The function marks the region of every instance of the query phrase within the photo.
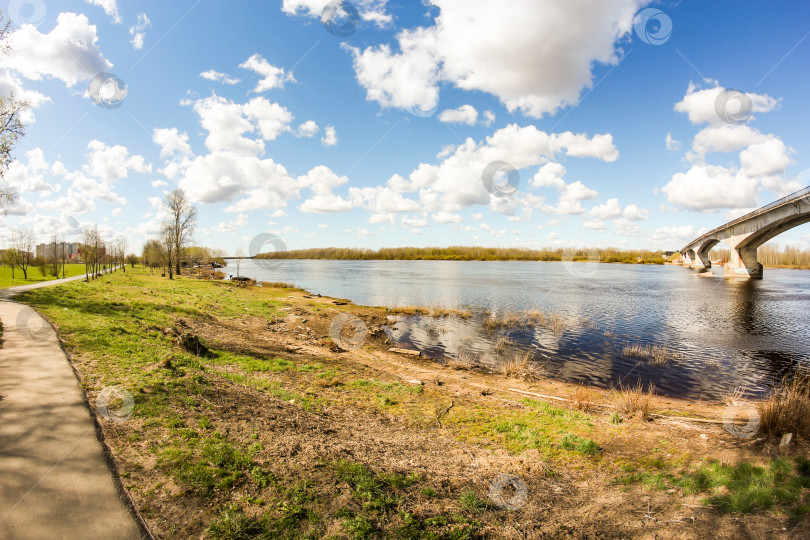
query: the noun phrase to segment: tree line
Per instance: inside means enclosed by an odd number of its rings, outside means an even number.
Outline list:
[[[381,248],[377,250],[352,248],[318,248],[275,252],[258,254],[253,258],[284,259],[321,259],[344,260],[412,260],[503,261],[560,261],[565,260],[657,264],[664,264],[663,252],[655,252],[644,250],[620,250],[616,248],[607,248],[598,250],[582,248],[576,249],[562,248],[533,250],[535,249],[458,246],[449,247],[411,247]]]

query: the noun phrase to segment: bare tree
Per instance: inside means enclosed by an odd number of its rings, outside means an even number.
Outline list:
[[[12,231],[11,243],[13,252],[14,264],[21,269],[24,275],[24,279],[28,280],[27,275],[28,269],[34,259],[35,237],[32,229],[28,228],[17,228]]]
[[[128,242],[124,237],[120,237],[113,242],[111,246],[111,254],[113,261],[113,266],[120,267],[125,273],[126,261],[126,251],[128,246]]]
[[[68,248],[64,241],[60,239],[58,235],[54,234],[48,247],[47,256],[47,262],[50,266],[50,273],[58,279],[60,271],[64,274],[65,259],[64,252]]]
[[[22,114],[31,106],[27,101],[18,99],[12,93],[7,96],[0,96],[0,212],[5,215],[10,207],[16,201],[17,193],[12,187],[4,185],[4,174],[12,159],[12,151],[18,139],[24,135],[24,126],[22,122]],[[10,48],[6,39],[10,33],[11,27],[11,21],[7,19],[3,22],[3,14],[0,10],[0,56],[7,54]]]
[[[184,247],[190,243],[194,233],[197,223],[197,209],[190,203],[183,189],[179,188],[166,195],[165,202],[169,212],[169,217],[165,223],[168,227],[168,233],[172,235],[175,268],[178,275],[180,274],[181,257]]]

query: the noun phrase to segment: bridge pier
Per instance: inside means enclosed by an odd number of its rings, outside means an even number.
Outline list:
[[[763,279],[763,265],[757,261],[757,247],[731,247],[731,259],[724,266],[725,277]]]

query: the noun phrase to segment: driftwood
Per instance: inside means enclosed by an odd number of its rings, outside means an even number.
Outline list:
[[[410,355],[417,356],[421,356],[421,351],[398,348],[389,348],[388,351],[391,352]]]

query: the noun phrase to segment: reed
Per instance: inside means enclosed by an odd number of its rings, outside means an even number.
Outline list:
[[[533,356],[531,352],[527,352],[521,357],[515,357],[505,360],[501,368],[504,376],[518,378],[530,382],[542,378],[543,372],[543,366],[538,366],[533,360]]]
[[[757,406],[760,418],[760,432],[766,435],[778,437],[787,433],[792,433],[805,438],[810,437],[810,368],[802,368],[792,377],[783,379],[766,400],[760,402]]]
[[[624,345],[621,355],[628,358],[637,358],[645,360],[652,365],[664,365],[668,363],[677,356],[673,353],[671,353],[667,347],[659,344],[645,345],[636,343]]]
[[[652,384],[647,392],[644,391],[642,383],[639,381],[635,386],[629,385],[626,386],[620,385],[618,390],[614,390],[614,397],[618,412],[626,415],[639,414],[643,420],[649,420],[652,406],[652,396],[656,393]]]
[[[564,333],[567,328],[567,323],[565,319],[561,314],[557,313],[551,313],[548,318],[548,328],[555,334],[559,335]]]

